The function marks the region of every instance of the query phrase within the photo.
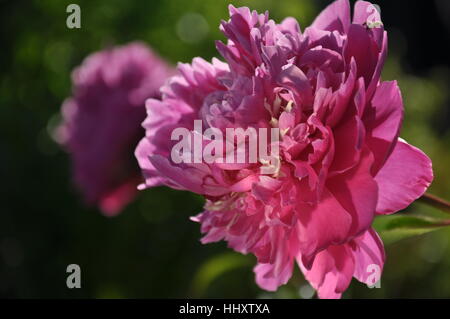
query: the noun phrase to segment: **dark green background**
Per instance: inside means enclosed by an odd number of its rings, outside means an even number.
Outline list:
[[[213,40],[223,38],[218,29],[220,19],[227,19],[227,2],[218,0],[121,1],[117,0],[87,1],[36,0],[32,1],[0,1],[0,30],[1,38],[0,63],[0,296],[25,298],[122,297],[131,298],[164,297],[308,297],[310,290],[297,270],[291,282],[274,293],[264,292],[255,285],[252,270],[255,261],[253,257],[239,255],[226,248],[225,243],[200,245],[199,226],[187,218],[201,211],[202,199],[191,194],[162,188],[143,191],[134,202],[117,218],[105,218],[95,209],[85,208],[71,182],[68,157],[52,140],[49,134],[57,123],[60,104],[70,93],[70,72],[87,55],[108,45],[143,40],[171,62],[188,62],[195,56],[210,58],[217,55]],[[445,47],[450,32],[444,22],[446,1],[380,1],[384,24],[390,35],[390,51],[384,74],[384,79],[397,79],[403,92],[406,114],[402,136],[411,143],[425,150],[433,160],[436,178],[431,190],[436,194],[450,198],[449,61]],[[450,231],[446,229],[415,238],[407,239],[387,247],[388,258],[380,289],[370,289],[354,280],[344,297],[450,297]],[[285,0],[281,1],[260,0],[256,1],[230,1],[236,6],[247,5],[260,11],[269,10],[272,18],[278,21],[289,15],[296,17],[305,28],[328,1]],[[70,2],[81,5],[82,29],[66,29],[66,7]],[[80,264],[82,271],[82,288],[70,290],[66,286],[66,266],[72,263]],[[425,206],[416,204],[407,210],[412,213],[430,210]],[[180,26],[180,20],[193,21],[191,28]]]

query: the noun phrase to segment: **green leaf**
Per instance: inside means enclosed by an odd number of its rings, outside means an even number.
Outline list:
[[[449,225],[450,221],[417,215],[402,215],[381,216],[377,217],[374,222],[374,227],[380,235],[386,245],[391,244],[403,239],[420,235],[436,230]]]
[[[215,279],[228,272],[242,267],[246,267],[251,265],[251,259],[247,256],[235,253],[225,253],[213,257],[205,262],[200,268],[194,278],[192,285],[193,292],[194,296],[201,296]]]

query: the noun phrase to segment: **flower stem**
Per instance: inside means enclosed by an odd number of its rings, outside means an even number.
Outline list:
[[[434,195],[427,193],[426,192],[423,196],[418,199],[420,201],[424,203],[432,206],[438,209],[447,213],[450,213],[450,202],[447,201]]]

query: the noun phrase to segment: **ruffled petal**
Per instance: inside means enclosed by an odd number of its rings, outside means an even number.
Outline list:
[[[279,286],[286,284],[292,275],[293,264],[291,261],[290,265],[285,265],[282,270],[278,275],[274,276],[274,265],[266,263],[267,264],[258,264],[254,267],[254,271],[256,276],[256,282],[261,288],[269,291],[273,291],[277,290]]]
[[[352,257],[350,249],[347,245],[342,245],[338,246],[331,246],[317,254],[311,267],[309,268],[304,265],[300,259],[296,259],[300,267],[306,278],[315,289],[317,290],[319,298],[326,299],[335,299],[340,298],[343,291],[347,288],[351,281],[354,270],[354,261]]]

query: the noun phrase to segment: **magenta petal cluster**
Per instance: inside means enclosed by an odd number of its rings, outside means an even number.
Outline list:
[[[105,215],[116,215],[135,195],[137,186],[141,181],[141,173],[135,159],[132,154],[139,140],[146,134],[140,125],[145,118],[145,99],[160,97],[159,88],[174,71],[145,45],[141,43],[132,43],[127,45],[98,52],[87,57],[81,66],[77,67],[72,74],[73,95],[65,101],[62,107],[63,122],[56,131],[56,139],[70,152],[75,182],[82,192],[87,203],[98,205]]]
[[[198,57],[190,64],[179,64],[180,75],[172,77],[162,89],[162,100],[149,99],[146,103],[148,116],[143,125],[147,133],[135,151],[146,180],[142,188],[161,184],[202,194],[206,198],[205,211],[192,219],[202,224],[203,243],[226,240],[229,246],[238,252],[255,254],[258,263],[254,269],[258,286],[273,291],[288,281],[296,263],[321,298],[339,298],[354,277],[364,283],[372,285],[379,279],[385,260],[383,244],[371,225],[376,214],[390,214],[405,208],[425,192],[433,177],[430,159],[421,151],[398,137],[403,116],[402,97],[396,81],[381,81],[380,76],[387,51],[387,35],[376,7],[367,2],[357,1],[352,18],[348,0],[339,0],[329,6],[303,32],[295,19],[289,17],[278,25],[265,14],[230,6],[230,20],[221,22],[221,29],[227,39],[227,43],[217,42],[217,48],[227,63],[214,59],[211,64]],[[229,127],[250,128],[278,127],[281,133],[279,144],[279,164],[274,175],[262,175],[260,168],[266,163],[231,165],[200,163],[175,163],[170,157],[172,145],[171,132],[176,128],[183,127],[193,131],[193,120],[201,120],[204,126],[223,130]]]

